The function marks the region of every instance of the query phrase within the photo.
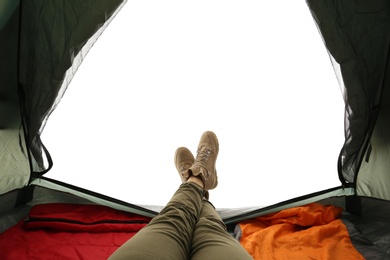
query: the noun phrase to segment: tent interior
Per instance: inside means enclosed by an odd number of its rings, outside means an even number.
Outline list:
[[[116,0],[51,2],[42,0],[30,1],[4,0],[0,5],[0,82],[0,199],[0,247],[10,249],[0,251],[1,259],[16,259],[16,248],[7,248],[11,241],[22,243],[10,231],[29,223],[34,207],[41,205],[53,205],[57,203],[76,205],[99,205],[138,216],[151,218],[158,214],[162,207],[120,199],[58,179],[47,177],[55,162],[42,140],[44,128],[63,97],[74,76],[89,51],[103,32],[125,5],[126,1]],[[365,259],[390,259],[390,221],[387,216],[390,212],[390,159],[389,115],[390,109],[389,67],[390,27],[390,4],[387,0],[361,1],[322,1],[307,0],[308,11],[312,16],[328,53],[341,89],[344,103],[344,144],[340,144],[338,157],[326,164],[335,164],[334,178],[339,180],[340,186],[326,188],[267,205],[217,209],[232,235],[243,239],[239,232],[247,222],[282,211],[315,203],[324,206],[333,206],[342,209],[340,217],[354,249]],[[111,246],[103,255],[102,259],[107,258],[118,245]],[[113,185],[119,180],[111,180],[107,173],[104,178]],[[40,252],[33,251],[34,257],[39,260]],[[31,248],[26,244],[26,251],[38,247],[35,243]],[[343,255],[337,255],[334,259],[348,259]],[[259,252],[250,252],[257,259]],[[316,139],[327,139],[323,136],[316,136]],[[277,183],[274,192],[279,192]],[[307,225],[301,232],[308,230]],[[275,106],[284,106],[280,102]],[[27,231],[27,237],[32,233]]]

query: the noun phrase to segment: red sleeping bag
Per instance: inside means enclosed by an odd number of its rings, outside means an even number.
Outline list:
[[[67,204],[59,203],[52,204],[43,204],[34,206],[31,210],[28,217],[0,235],[0,259],[57,259],[107,259],[114,251],[135,234],[149,222],[151,218],[112,209],[108,207],[97,205]]]

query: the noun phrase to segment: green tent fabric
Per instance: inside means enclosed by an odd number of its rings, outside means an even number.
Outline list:
[[[28,183],[30,176],[30,169],[27,154],[27,149],[24,140],[24,134],[21,123],[21,117],[18,93],[18,78],[17,67],[19,63],[18,58],[18,44],[19,32],[18,28],[19,20],[19,5],[18,1],[1,1],[0,16],[0,76],[0,161],[0,178],[1,182],[0,187],[0,193],[4,193],[14,189],[22,187]]]
[[[0,124],[1,129],[2,159],[1,170],[2,180],[10,185],[0,187],[0,191],[4,192],[27,185],[30,176],[40,176],[49,170],[52,164],[49,152],[42,143],[40,136],[44,128],[46,121],[60,100],[83,58],[101,33],[124,3],[118,0],[94,1],[49,1],[39,0],[37,1],[3,1],[3,10],[5,14],[1,30],[1,65],[2,71],[1,78],[1,110],[2,118]]]
[[[75,58],[80,52],[90,38],[96,39],[95,32],[110,18],[122,1],[112,1],[22,1],[21,8],[20,61],[19,80],[21,96],[24,101],[23,108],[27,118],[25,124],[28,131],[28,141],[34,162],[33,172],[41,172],[45,170],[42,155],[42,143],[40,139],[40,134],[43,129],[46,120],[61,98],[77,67],[73,66]]]
[[[381,106],[381,95],[385,86],[387,76],[390,40],[390,26],[389,13],[390,3],[386,1],[307,1],[316,21],[330,55],[344,95],[345,105],[345,143],[339,156],[340,180],[344,183],[356,183],[357,173],[368,145]]]

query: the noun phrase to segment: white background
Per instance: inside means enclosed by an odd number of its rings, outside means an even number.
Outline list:
[[[208,129],[214,131],[219,138],[220,152],[217,162],[219,186],[210,192],[210,199],[217,208],[267,205],[310,193],[340,185],[337,173],[337,157],[343,143],[343,99],[329,57],[306,3],[302,1],[128,1],[88,54],[75,76],[58,107],[51,116],[42,137],[54,160],[54,167],[46,176],[66,182],[136,204],[165,205],[181,183],[173,162],[176,147],[185,146],[195,153],[201,134]]]

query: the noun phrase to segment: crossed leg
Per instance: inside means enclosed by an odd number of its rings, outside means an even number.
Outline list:
[[[212,204],[206,200],[204,200],[202,209],[197,223],[195,227],[192,242],[191,254],[190,259],[195,260],[216,260],[235,259],[240,260],[253,259],[232,235],[228,233],[225,225],[221,218],[214,208]]]
[[[111,256],[109,260],[128,259],[144,260],[149,259],[173,260],[196,259],[209,260],[222,259],[237,259],[241,260],[252,259],[248,253],[241,246],[227,231],[224,223],[214,208],[204,197],[208,198],[208,190],[215,188],[218,184],[215,163],[218,154],[219,146],[217,138],[213,132],[208,131],[203,134],[199,143],[196,161],[189,149],[182,147],[177,149],[175,156],[175,164],[183,183],[166,206],[150,223],[124,244]]]
[[[166,260],[178,260],[191,259],[198,260],[237,259],[241,260],[252,259],[240,244],[227,232],[226,227],[222,220],[214,208],[208,201],[203,199],[203,189],[195,183],[190,182],[182,184],[165,208],[145,227],[118,249],[109,259],[112,260],[133,259],[142,260]]]
[[[199,185],[189,182],[181,185],[167,205],[150,223],[124,244],[108,259],[112,260],[131,259],[144,260],[148,259],[171,260],[180,260],[189,259],[192,241],[193,232],[199,215],[203,206],[203,190]]]

